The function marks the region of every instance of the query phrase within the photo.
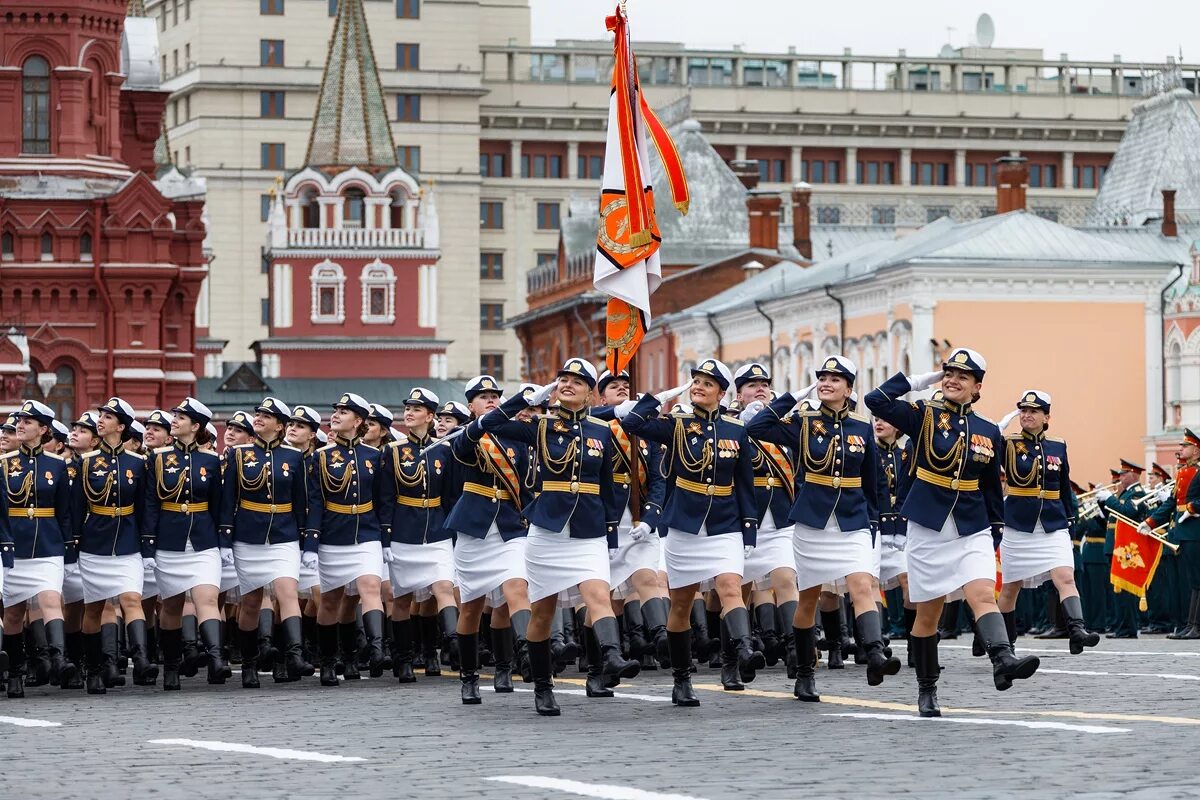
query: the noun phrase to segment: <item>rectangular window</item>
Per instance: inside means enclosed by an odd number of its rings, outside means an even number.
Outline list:
[[[328,0],[328,16],[333,17],[337,15],[338,9],[338,0]]]
[[[503,303],[482,302],[480,305],[480,330],[500,330],[503,326]]]
[[[480,173],[481,177],[507,177],[506,158],[503,154],[497,153],[481,153],[479,158],[480,160]]]
[[[282,119],[285,115],[285,93],[282,91],[260,91],[260,114],[261,118]]]
[[[915,162],[912,165],[911,177],[912,183],[916,185],[931,185],[944,186],[949,185],[950,165],[945,163]]]
[[[318,294],[318,315],[322,317],[332,317],[337,315],[337,291],[336,287],[329,286],[319,287]]]
[[[1047,188],[1054,188],[1058,186],[1057,171],[1057,165],[1052,164],[1042,165],[1043,185]]]
[[[895,225],[895,207],[873,207],[871,210],[871,223],[875,225]]]
[[[192,164],[191,153],[191,149],[190,145],[184,147],[184,164],[189,166]]]
[[[1096,188],[1095,168],[1092,166],[1074,166],[1075,188],[1092,189]]]
[[[931,223],[943,217],[950,217],[950,211],[949,207],[942,207],[928,207],[926,210],[926,219],[927,223]]]
[[[419,19],[419,0],[396,0],[396,18]]]
[[[813,161],[809,166],[808,172],[811,177],[807,178],[813,183],[825,183],[824,161]]]
[[[1042,179],[1041,166],[1035,164],[1029,166],[1029,188],[1040,188],[1042,185]]]
[[[262,143],[260,147],[260,168],[265,169],[276,170],[284,168],[284,143]]]
[[[560,226],[560,204],[556,202],[539,202],[536,207],[537,225],[537,230],[558,230]]]
[[[397,149],[397,160],[401,167],[408,173],[413,176],[419,175],[421,166],[420,151],[420,146],[399,146]]]
[[[284,40],[270,40],[264,39],[260,41],[260,66],[269,66],[282,67],[284,64]]]
[[[480,252],[480,279],[499,280],[503,278],[503,253],[497,252]]]
[[[497,354],[483,353],[481,356],[480,368],[481,374],[490,375],[500,381],[504,381],[504,358],[503,354]]]
[[[284,15],[284,0],[260,0],[260,15]]]
[[[262,194],[260,197],[260,221],[266,222],[269,218],[273,200],[272,196],[269,194]]]
[[[263,297],[260,301],[260,310],[261,324],[265,326],[270,324],[270,306],[269,299]]]
[[[556,260],[558,256],[557,252],[551,251],[542,251],[536,253],[536,264],[539,268]]]
[[[602,178],[603,170],[603,157],[598,155],[589,156],[579,155],[577,161],[577,167],[578,177],[582,179],[593,179],[597,180]]]
[[[420,121],[421,117],[421,96],[417,94],[399,94],[397,97],[397,121],[414,122]]]
[[[403,71],[414,71],[419,69],[419,44],[411,43],[396,43],[396,69]]]
[[[840,224],[840,208],[831,206],[817,207],[817,222],[820,224]]]
[[[387,288],[378,286],[369,288],[368,301],[368,316],[377,317],[386,317],[388,314],[387,301]]]
[[[503,229],[503,203],[500,201],[480,201],[480,227],[484,229]]]

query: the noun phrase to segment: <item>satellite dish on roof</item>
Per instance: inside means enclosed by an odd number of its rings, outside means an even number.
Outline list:
[[[976,39],[979,46],[983,48],[990,48],[994,42],[995,32],[995,26],[993,20],[988,13],[983,13],[978,18],[975,31]]]
[[[939,53],[939,58],[944,59],[952,59],[956,57],[956,50],[951,44],[947,43],[941,49]]]

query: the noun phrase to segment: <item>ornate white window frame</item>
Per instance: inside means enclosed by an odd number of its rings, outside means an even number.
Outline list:
[[[362,295],[361,319],[364,324],[393,324],[395,320],[395,291],[396,277],[392,267],[378,259],[363,266],[360,279]],[[381,315],[370,314],[370,300],[372,288],[385,290],[385,312]]]
[[[340,265],[327,259],[313,266],[310,275],[311,299],[311,322],[315,324],[340,324],[345,322],[345,273]],[[331,315],[321,315],[320,310],[320,289],[333,287],[335,291],[335,313]]]

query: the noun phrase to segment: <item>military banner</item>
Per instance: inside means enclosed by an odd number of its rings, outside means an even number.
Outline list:
[[[614,33],[614,58],[599,221],[594,279],[594,288],[609,295],[606,328],[606,363],[613,375],[626,368],[639,346],[651,319],[650,297],[662,281],[659,254],[661,238],[655,217],[654,196],[646,144],[647,135],[654,142],[663,163],[673,199],[680,212],[686,214],[689,201],[687,183],[677,151],[667,131],[650,108],[640,90],[636,61],[629,42],[628,19],[620,6],[606,21],[607,28]]]
[[[1145,596],[1147,588],[1152,581],[1160,560],[1164,545],[1159,539],[1141,533],[1131,521],[1118,516],[1115,523],[1114,546],[1110,571],[1110,581],[1115,590],[1128,592],[1140,598],[1139,606],[1143,612],[1146,608]]]

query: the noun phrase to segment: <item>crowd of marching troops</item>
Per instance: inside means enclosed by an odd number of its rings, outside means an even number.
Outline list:
[[[887,634],[904,637],[922,716],[938,716],[938,642],[968,625],[1000,691],[1037,672],[1039,658],[1017,653],[1016,638],[1033,626],[1027,597],[1047,598],[1043,637],[1068,639],[1071,654],[1148,629],[1182,639],[1200,639],[1200,482],[1194,482],[1200,439],[1188,430],[1180,443],[1175,474],[1123,461],[1109,484],[1085,490],[1072,479],[1066,442],[1048,435],[1052,398],[1040,389],[1026,390],[999,424],[975,412],[987,369],[982,354],[960,347],[932,374],[894,376],[862,398],[871,418],[859,413],[853,362],[831,355],[815,372],[813,384],[795,393],[773,391],[768,367],[752,362],[734,372],[716,359],[700,360],[682,386],[632,397],[628,374],[599,373],[586,359],[570,358],[547,386],[527,385],[506,399],[496,379],[484,374],[466,383],[463,404],[415,387],[400,416],[351,392],[339,396],[325,415],[272,397],[228,419],[220,443],[208,408],[192,397],[138,420],[131,405],[118,397],[68,423],[39,401],[25,401],[0,429],[0,554],[3,558],[3,669],[9,698],[23,697],[26,686],[52,685],[97,694],[131,683],[174,690],[202,670],[209,684],[224,684],[239,664],[242,687],[259,688],[261,673],[282,684],[318,675],[321,687],[389,671],[402,685],[447,669],[458,674],[462,703],[480,704],[480,670],[488,667],[495,692],[512,692],[514,675],[533,685],[537,713],[559,715],[552,678],[571,667],[586,673],[586,696],[601,699],[644,669],[670,669],[676,706],[700,705],[690,679],[698,666],[718,669],[725,690],[740,691],[761,670],[783,665],[798,701],[819,702],[816,666],[840,669],[851,656],[874,687],[902,670]],[[1145,605],[1110,583],[1115,524],[1123,518],[1142,535],[1167,542]]]

